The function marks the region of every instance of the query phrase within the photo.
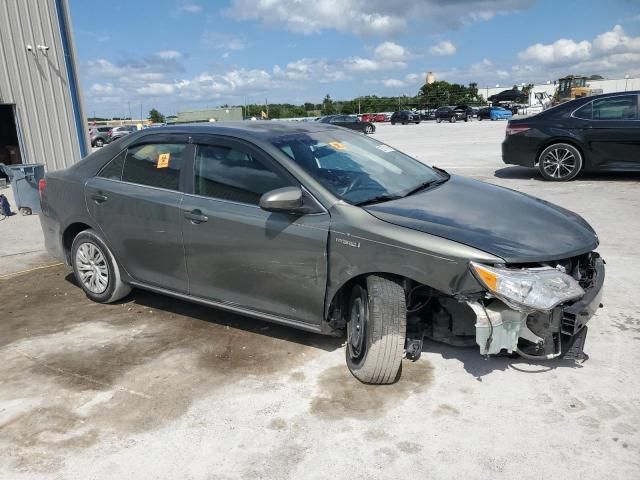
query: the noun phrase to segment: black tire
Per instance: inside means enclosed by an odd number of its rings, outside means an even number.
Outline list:
[[[395,125],[395,121],[391,121],[391,125]]]
[[[87,296],[92,300],[99,303],[109,303],[114,302],[123,298],[129,294],[131,290],[131,286],[123,282],[120,267],[112,253],[101,238],[97,234],[94,230],[90,229],[81,232],[74,238],[71,250],[71,262],[78,285],[82,288]],[[79,248],[84,248],[85,245],[89,245],[96,249],[100,253],[103,262],[96,262],[96,268],[104,267],[107,272],[106,286],[97,289],[98,291],[93,291],[85,284],[87,283],[82,276],[81,269],[86,273],[92,274],[87,270],[88,266],[83,267],[81,257],[78,252]],[[93,276],[97,276],[97,270],[93,272]]]
[[[406,304],[405,291],[401,284],[390,278],[372,275],[366,278],[366,286],[356,285],[353,289],[349,305],[347,333],[346,359],[349,370],[361,382],[369,384],[393,384],[399,377],[406,336]]]
[[[406,121],[402,121],[402,125],[407,125],[407,122]]]
[[[467,116],[465,116],[464,121],[467,122],[469,121],[469,117]]]
[[[104,145],[104,140],[99,138],[95,140],[95,145],[93,146],[99,147],[103,147]]]
[[[442,119],[440,118],[436,118],[436,122],[439,123],[441,123]]]
[[[583,164],[582,156],[579,150],[571,144],[563,143],[557,143],[549,146],[542,151],[538,158],[538,168],[542,176],[547,180],[560,182],[569,181],[575,178],[582,168]]]
[[[418,121],[414,123],[419,124],[422,123],[420,122],[422,121]]]
[[[482,118],[479,114],[477,118],[478,121],[482,121]]]
[[[375,129],[373,126],[374,125],[366,125],[364,132],[366,134],[370,134],[374,133]]]
[[[451,122],[449,123],[455,123],[457,120],[455,116],[451,116],[453,117],[450,117],[449,121]]]

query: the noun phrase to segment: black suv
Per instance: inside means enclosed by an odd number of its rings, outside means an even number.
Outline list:
[[[391,124],[394,125],[397,123],[401,123],[405,125],[409,123],[414,123],[419,124],[421,121],[420,114],[409,111],[403,110],[405,111],[397,111],[392,114],[390,120]]]
[[[439,123],[444,120],[454,123],[458,120],[463,120],[466,122],[473,117],[473,111],[470,107],[463,105],[453,107],[451,106],[446,106],[438,108],[435,113],[436,121]]]

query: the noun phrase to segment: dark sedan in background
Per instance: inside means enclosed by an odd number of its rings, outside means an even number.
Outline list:
[[[537,168],[545,179],[555,181],[567,181],[573,179],[582,171],[640,171],[640,116],[639,111],[640,91],[634,91],[583,97],[560,105],[528,118],[509,121],[506,131],[506,137],[502,145],[502,154],[504,163]]]
[[[466,122],[473,117],[473,111],[470,107],[463,105],[453,107],[451,106],[446,106],[438,108],[435,113],[435,118],[438,124],[444,120],[451,123],[455,123],[458,119]]]
[[[405,111],[397,111],[392,114],[390,118],[391,125],[395,125],[396,123],[400,123],[404,125],[409,123],[413,123],[420,124],[421,120],[420,114],[409,111],[403,110]]]
[[[353,115],[332,115],[321,117],[317,122],[339,126],[362,132],[367,134],[371,134],[375,132],[375,127],[372,122],[359,120],[357,116]]]

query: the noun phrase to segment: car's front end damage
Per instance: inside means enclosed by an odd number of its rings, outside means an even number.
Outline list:
[[[587,324],[601,304],[605,273],[604,260],[594,251],[564,260],[514,265],[504,264],[489,265],[469,262],[469,271],[482,288],[480,292],[471,294],[446,295],[420,285],[410,286],[408,301],[407,357],[413,359],[420,356],[423,337],[457,346],[470,346],[477,344],[482,355],[495,355],[503,353],[515,353],[530,360],[547,360],[559,357],[578,360],[586,358],[583,349],[587,332]]]

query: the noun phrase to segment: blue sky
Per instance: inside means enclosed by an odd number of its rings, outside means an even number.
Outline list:
[[[248,102],[319,102],[328,92],[335,100],[370,94],[385,95],[416,94],[428,71],[433,71],[438,79],[463,83],[476,82],[481,86],[507,85],[552,80],[569,73],[600,74],[609,78],[640,75],[640,0],[580,1],[488,0],[173,0],[136,1],[114,0],[100,4],[78,0],[69,0],[85,101],[89,115],[108,116],[128,115],[129,104],[135,117],[142,105],[145,112],[154,107],[167,114],[187,109]]]

